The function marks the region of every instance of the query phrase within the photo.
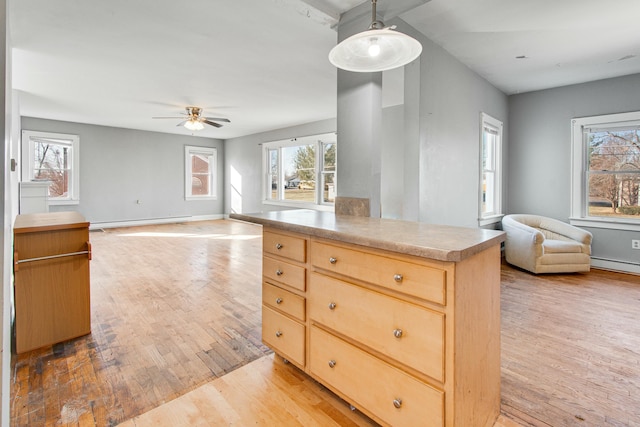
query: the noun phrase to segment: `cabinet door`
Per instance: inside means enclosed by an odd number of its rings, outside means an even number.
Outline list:
[[[444,336],[444,314],[342,281],[316,273],[311,273],[308,302],[310,319],[326,326],[442,382],[444,378],[444,353],[445,349]]]
[[[356,407],[368,411],[391,426],[408,426],[443,427],[444,393],[391,366],[379,359],[314,326],[311,326],[310,337],[310,369],[313,374],[342,394]]]
[[[262,312],[262,336],[263,342],[275,351],[291,361],[303,367],[305,363],[305,326],[263,305]]]
[[[15,273],[16,333],[16,351],[20,353],[81,336],[90,333],[91,326],[89,272],[89,260],[85,255],[23,263]]]

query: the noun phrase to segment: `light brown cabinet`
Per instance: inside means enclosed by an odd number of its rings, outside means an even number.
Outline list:
[[[16,351],[21,353],[91,333],[90,292],[90,275],[89,262],[91,258],[91,247],[89,239],[88,222],[77,212],[55,212],[18,215],[14,225],[14,284]]]
[[[306,259],[307,238],[290,234],[265,230],[263,234],[263,271],[262,314],[263,318],[262,327],[262,341],[287,360],[299,367],[304,369],[306,362]]]
[[[263,300],[263,342],[378,423],[388,426],[468,427],[492,426],[500,413],[500,242],[505,239],[502,232],[437,226],[367,218],[336,217],[306,211],[268,213],[236,217],[263,224],[264,229]],[[402,236],[403,240],[391,240],[392,236]]]

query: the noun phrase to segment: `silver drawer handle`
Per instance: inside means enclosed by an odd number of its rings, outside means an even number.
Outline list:
[[[279,276],[283,275],[283,270],[282,272],[279,268],[277,271],[276,269],[276,275]]]
[[[330,256],[329,261],[331,264],[335,264],[337,263],[337,259],[335,257],[331,257]]]
[[[332,302],[328,305],[328,306],[330,310],[334,310],[336,307],[336,303]]]
[[[400,409],[402,406],[402,399],[398,398],[396,399],[394,399],[393,402],[394,407]]]
[[[403,281],[403,275],[401,274],[395,274],[394,276],[394,280],[399,283]]]
[[[277,250],[279,250],[283,248],[283,245],[279,243],[278,242],[275,246]]]
[[[277,298],[276,300],[276,304],[278,304],[278,305],[282,303],[283,302],[282,298]]]
[[[334,368],[336,365],[336,361],[334,360],[330,360],[328,363],[328,364],[330,368]]]
[[[394,336],[397,338],[401,338],[403,336],[403,332],[402,329],[395,329],[393,332]]]
[[[275,336],[279,338],[280,337],[284,334],[280,331],[277,331],[275,334]]]

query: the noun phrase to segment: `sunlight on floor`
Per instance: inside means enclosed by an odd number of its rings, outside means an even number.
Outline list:
[[[156,237],[179,238],[213,239],[224,240],[248,240],[261,238],[261,235],[241,235],[219,234],[204,234],[204,235],[189,233],[172,233],[150,232],[139,232],[135,233],[120,234],[119,236],[126,237]]]

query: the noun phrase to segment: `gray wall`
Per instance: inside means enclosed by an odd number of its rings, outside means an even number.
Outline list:
[[[109,222],[156,220],[179,217],[223,215],[224,198],[224,143],[220,140],[109,127],[22,117],[22,130],[45,131],[80,135],[80,201],[79,205],[51,206],[50,211],[78,210],[94,225]],[[217,200],[186,201],[184,185],[184,145],[217,147]]]
[[[509,137],[507,205],[507,213],[529,213],[547,216],[567,222],[570,215],[571,173],[571,118],[640,110],[640,74],[623,77],[510,96],[509,101]],[[631,250],[630,239],[640,239],[640,232],[585,228],[594,233],[593,256],[602,259],[640,264],[640,252]]]
[[[416,32],[411,35],[419,39],[424,47],[421,57],[420,106],[419,118],[420,122],[420,191],[419,220],[424,222],[474,227],[478,227],[480,175],[480,134],[481,112],[486,113],[504,123],[503,150],[508,151],[509,142],[506,129],[511,125],[508,121],[508,97],[433,42]]]
[[[371,214],[434,223],[474,227],[478,227],[480,133],[481,111],[502,121],[507,129],[508,107],[507,96],[434,43],[398,18],[389,23],[419,40],[423,47],[421,58],[404,67],[404,103],[401,109],[397,108],[381,110],[380,81],[366,74],[362,76],[344,71],[338,71],[338,195],[346,197],[369,197],[372,204]],[[350,32],[352,23],[338,32]],[[401,194],[393,196],[391,185]],[[381,203],[377,213],[375,203]],[[508,145],[505,132],[504,145]]]
[[[224,191],[225,206],[224,210],[225,214],[234,213],[248,213],[275,210],[283,210],[287,208],[281,206],[263,205],[262,200],[262,143],[287,139],[291,138],[332,132],[336,132],[336,119],[329,119],[307,124],[231,139],[225,140],[225,177],[226,183]]]

